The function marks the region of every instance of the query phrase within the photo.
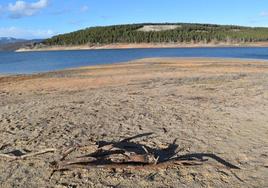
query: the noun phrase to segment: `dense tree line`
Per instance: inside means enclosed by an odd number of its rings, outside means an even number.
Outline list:
[[[212,42],[251,42],[268,41],[268,28],[257,28],[234,26],[229,26],[206,24],[175,24],[180,26],[175,29],[171,30],[159,31],[148,31],[150,32],[138,31],[145,25],[171,25],[170,23],[168,24],[142,24],[122,25],[102,27],[95,27],[89,28],[66,34],[58,35],[44,41],[43,43],[46,45],[79,45],[86,44],[93,45],[100,44],[123,43],[164,43],[175,42],[173,43],[182,42],[190,42],[194,43],[203,42],[207,43]]]

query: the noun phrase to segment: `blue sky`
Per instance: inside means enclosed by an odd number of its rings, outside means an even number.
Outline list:
[[[95,26],[132,23],[155,22],[184,22],[205,23],[228,24],[251,26],[261,26],[268,27],[268,0],[177,0],[0,0],[0,36],[8,36],[20,38],[46,38],[60,33],[64,33],[73,31],[87,27]]]

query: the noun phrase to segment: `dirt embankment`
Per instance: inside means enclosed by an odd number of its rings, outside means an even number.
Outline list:
[[[48,51],[69,50],[84,50],[105,49],[126,49],[147,48],[190,48],[211,47],[268,47],[268,42],[257,42],[255,43],[146,43],[126,44],[125,43],[119,44],[95,45],[87,45],[67,46],[48,46],[28,48],[21,48],[15,51],[17,51],[17,52],[38,51]]]
[[[10,160],[0,156],[0,187],[110,187],[114,186],[121,187],[268,187],[268,62],[248,60],[249,61],[212,59],[145,59],[123,64],[98,66],[67,70],[31,76],[0,77],[0,154],[17,155],[31,154],[51,147],[57,151],[51,152],[21,160]],[[130,165],[120,168],[100,168],[74,169],[67,171],[56,172],[51,176],[52,169],[51,162],[60,159],[62,150],[72,146],[83,145],[98,141],[117,142],[125,138],[149,132],[153,132],[149,139],[139,138],[134,143],[147,146],[153,150],[166,147],[176,139],[178,156],[188,155],[202,160],[202,165],[195,166],[175,165],[158,168],[134,168]],[[232,170],[224,161],[241,168]],[[79,156],[79,151],[74,151],[69,158]]]

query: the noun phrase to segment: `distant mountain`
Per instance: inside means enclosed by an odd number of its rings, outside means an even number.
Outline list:
[[[30,40],[22,39],[18,39],[10,37],[0,37],[0,51],[14,51],[20,48],[26,47],[30,47],[40,43],[44,40],[42,39],[36,39]]]
[[[0,44],[9,44],[11,43],[24,42],[28,40],[24,39],[18,39],[11,37],[0,37]]]

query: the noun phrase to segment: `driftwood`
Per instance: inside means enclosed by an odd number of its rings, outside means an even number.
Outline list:
[[[213,154],[199,153],[190,154],[184,155],[178,155],[179,150],[175,139],[172,144],[169,144],[168,147],[159,149],[150,147],[145,145],[132,142],[133,139],[150,136],[152,133],[143,134],[124,139],[118,142],[113,142],[99,141],[88,146],[77,146],[69,148],[62,153],[62,156],[59,161],[55,161],[51,163],[54,170],[52,174],[57,171],[68,170],[79,168],[89,169],[92,168],[123,168],[127,167],[142,168],[148,167],[149,168],[164,168],[171,165],[202,165],[209,158],[213,159],[229,168],[234,169],[240,169],[238,167]],[[67,159],[70,153],[77,151],[82,151],[86,149],[91,149],[91,151],[85,155],[79,156],[72,158]]]
[[[137,144],[131,140],[143,137],[152,135],[152,133],[146,133],[139,135],[124,139],[118,142],[112,142],[100,141],[96,142],[94,146],[77,146],[69,148],[62,153],[62,156],[59,161],[55,161],[50,164],[54,167],[54,171],[69,170],[76,168],[84,168],[86,169],[96,167],[114,167],[135,166],[133,167],[142,166],[156,166],[160,164],[166,164],[171,163],[175,165],[199,165],[203,163],[199,161],[181,159],[176,159],[178,151],[177,152],[178,146],[176,143],[176,140],[166,148],[162,149],[157,149],[151,148],[145,145]],[[77,150],[82,150],[82,148],[97,148],[93,151],[85,155],[76,157],[71,159],[66,159],[71,153]]]

